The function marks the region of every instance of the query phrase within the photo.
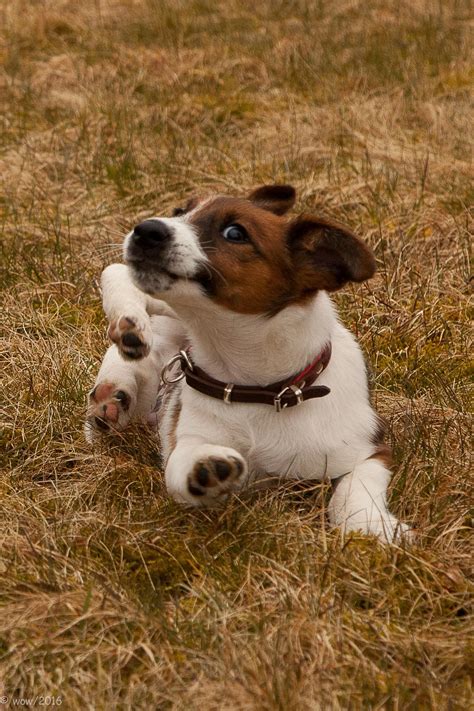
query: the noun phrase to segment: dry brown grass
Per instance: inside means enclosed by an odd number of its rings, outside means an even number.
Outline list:
[[[469,4],[460,0],[217,1],[111,0],[11,0],[1,8],[1,177],[3,285],[3,441],[6,452],[1,488],[0,682],[8,699],[60,696],[66,709],[468,709],[473,702],[472,507],[474,490],[469,458],[469,210],[473,197],[469,137],[470,121]],[[238,191],[272,180],[293,182],[299,190],[299,208],[319,210],[347,222],[374,246],[379,262],[378,276],[368,285],[338,295],[343,320],[355,331],[373,364],[376,406],[389,418],[397,465],[391,492],[393,510],[419,529],[418,543],[406,548],[386,548],[356,535],[345,543],[326,526],[323,490],[287,489],[232,503],[221,513],[185,512],[166,498],[154,440],[140,432],[97,453],[85,446],[82,431],[86,395],[105,347],[105,325],[95,281],[102,267],[116,258],[123,231],[144,215],[165,211],[190,192],[211,189]]]

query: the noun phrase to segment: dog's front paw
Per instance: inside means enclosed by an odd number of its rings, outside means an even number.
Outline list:
[[[212,456],[212,455],[197,461],[188,477],[188,491],[192,496],[201,497],[218,498],[230,492],[240,488],[240,483],[245,470],[245,465],[241,457],[229,456]]]
[[[172,496],[178,501],[196,506],[212,507],[224,501],[228,495],[241,489],[247,477],[247,466],[244,459],[236,450],[226,447],[211,445],[204,445],[197,448],[192,455],[192,463],[190,468],[190,457],[183,452],[182,456],[177,452],[168,465],[166,475],[168,489]],[[188,469],[187,474],[183,470],[183,464]]]
[[[86,436],[89,441],[94,441],[100,433],[119,431],[123,430],[129,423],[132,417],[135,400],[132,394],[115,383],[104,382],[95,386],[93,390],[89,393],[87,417],[85,426]]]
[[[148,318],[141,318],[134,316],[126,315],[113,320],[110,324],[108,330],[108,336],[118,347],[122,355],[126,358],[135,360],[143,358],[149,354],[152,344],[153,336],[150,324]]]

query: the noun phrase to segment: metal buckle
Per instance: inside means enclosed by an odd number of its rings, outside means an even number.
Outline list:
[[[281,405],[281,399],[285,392],[291,390],[295,395],[297,399],[296,406],[304,402],[303,392],[301,390],[297,385],[290,385],[283,388],[274,399],[274,404],[276,412],[279,413],[288,406],[288,403]]]
[[[228,383],[225,388],[224,391],[223,402],[230,405],[232,404],[231,395],[232,391],[234,387],[234,384],[230,383]]]
[[[167,372],[171,370],[175,363],[179,362],[183,367],[183,363],[191,370],[193,370],[193,366],[191,361],[186,351],[184,350],[180,350],[179,353],[172,357],[165,365],[162,369],[161,374],[161,381],[165,384],[172,384],[177,382],[184,378],[185,374],[183,370],[174,378],[168,378]]]

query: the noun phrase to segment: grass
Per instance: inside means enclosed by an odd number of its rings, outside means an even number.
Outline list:
[[[473,702],[474,637],[472,568],[474,483],[469,443],[471,325],[469,311],[470,208],[473,202],[471,150],[469,3],[462,0],[358,1],[137,0],[11,1],[0,9],[2,129],[0,133],[4,384],[2,390],[3,471],[0,540],[0,691],[10,699],[58,696],[66,709],[388,709],[468,709]],[[383,547],[358,535],[344,541],[326,526],[326,487],[283,489],[230,503],[221,513],[187,512],[166,498],[156,443],[144,431],[95,452],[85,445],[82,430],[86,396],[107,343],[97,281],[102,267],[118,258],[123,233],[143,216],[165,212],[192,192],[221,191],[240,192],[269,181],[291,182],[299,189],[299,209],[329,214],[349,224],[374,247],[380,268],[374,281],[336,296],[343,320],[356,333],[372,364],[375,405],[387,419],[397,464],[391,490],[392,510],[418,528],[417,543],[408,547]]]

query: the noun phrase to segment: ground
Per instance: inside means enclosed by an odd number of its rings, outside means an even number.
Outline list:
[[[81,0],[11,0],[0,8],[2,127],[0,137],[3,290],[2,327],[3,378],[0,558],[0,687],[9,705],[46,696],[68,709],[275,709],[296,711],[338,709],[468,709],[473,702],[472,671],[474,667],[472,558],[474,481],[469,460],[469,207],[474,200],[470,169],[470,89],[474,77],[469,60],[469,2],[461,0],[287,0]],[[372,366],[375,405],[388,420],[396,467],[390,492],[392,510],[418,530],[415,544],[387,548],[357,534],[345,541],[326,524],[326,487],[294,488],[233,501],[221,512],[186,511],[166,497],[156,442],[144,431],[92,451],[82,436],[86,397],[107,343],[97,280],[104,265],[120,258],[122,234],[145,216],[167,213],[190,194],[217,191],[239,194],[270,181],[289,182],[298,187],[298,209],[338,218],[369,242],[378,257],[378,275],[366,285],[346,289],[336,297],[342,319],[357,336]]]

